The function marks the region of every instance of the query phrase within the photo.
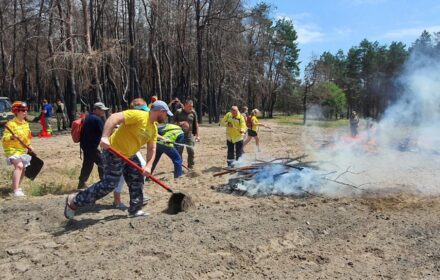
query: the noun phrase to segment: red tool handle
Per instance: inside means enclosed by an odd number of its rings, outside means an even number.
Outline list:
[[[108,150],[123,160],[129,165],[137,170],[141,173],[144,173],[145,170],[134,162],[113,148],[109,146]],[[149,175],[148,178],[149,178],[156,183],[165,189],[169,192],[173,193],[173,190],[163,182],[156,178],[152,175]]]
[[[31,152],[32,152],[32,149],[21,140],[6,124],[4,126],[15,138],[16,139],[26,148]]]

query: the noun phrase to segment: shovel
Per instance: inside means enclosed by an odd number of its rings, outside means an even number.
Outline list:
[[[44,164],[44,162],[39,158],[36,155],[30,148],[30,147],[23,142],[7,125],[4,125],[5,128],[21,143],[24,147],[28,149],[28,153],[31,157],[30,167],[29,165],[25,170],[25,176],[31,180],[34,180],[41,170]]]
[[[173,191],[172,189],[163,182],[151,175],[147,177],[172,194],[169,200],[168,204],[168,208],[166,212],[170,214],[176,214],[188,210],[193,204],[191,197],[182,193]],[[109,146],[108,150],[112,153],[120,158],[124,161],[129,165],[134,168],[141,173],[144,173],[145,170],[134,162],[113,148]]]

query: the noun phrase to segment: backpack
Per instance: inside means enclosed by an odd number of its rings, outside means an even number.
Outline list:
[[[80,118],[72,122],[71,131],[71,136],[74,143],[79,143],[81,138],[82,130],[85,118],[83,117],[84,118]]]
[[[246,115],[246,124],[247,128],[248,128],[252,129],[252,125],[253,125],[252,121],[252,117],[250,115]]]

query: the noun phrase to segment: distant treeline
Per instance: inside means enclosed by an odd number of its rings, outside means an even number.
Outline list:
[[[357,46],[352,47],[346,54],[341,50],[334,54],[325,51],[321,56],[313,58],[311,62],[307,65],[304,80],[301,87],[296,89],[293,94],[284,96],[285,102],[278,104],[277,108],[288,113],[302,113],[313,104],[322,106],[324,116],[328,118],[347,117],[352,110],[358,111],[361,116],[377,119],[381,118],[386,108],[398,99],[404,92],[401,81],[398,79],[404,70],[405,64],[411,55],[416,55],[427,60],[440,61],[440,32],[431,34],[425,30],[418,39],[409,47],[400,42],[393,42],[389,45],[381,45],[377,41],[371,42],[365,39]]]
[[[53,103],[58,97],[65,102],[71,119],[75,115],[78,103],[89,107],[94,101],[103,101],[115,111],[126,108],[132,98],[156,96],[163,100],[170,101],[174,95],[181,99],[194,98],[198,115],[206,113],[211,121],[218,121],[221,114],[233,103],[262,109],[267,115],[272,115],[277,98],[283,92],[291,91],[298,75],[298,54],[296,33],[290,20],[274,20],[270,17],[271,7],[263,3],[247,9],[241,0],[7,0],[0,0],[0,85],[1,95],[38,104],[44,97]]]
[[[299,79],[297,36],[292,20],[272,18],[272,7],[263,2],[252,7],[246,6],[246,1],[236,0],[0,0],[0,94],[15,100],[25,100],[36,106],[45,98],[52,102],[59,98],[64,101],[68,109],[69,118],[74,119],[78,103],[87,108],[96,101],[103,101],[115,111],[125,109],[133,98],[140,97],[147,99],[154,95],[168,102],[175,96],[183,100],[189,98],[194,100],[198,115],[206,114],[211,122],[217,122],[222,114],[233,104],[259,109],[270,118],[276,110],[291,113],[302,113],[313,102],[329,108],[329,115],[341,116],[355,107],[365,116],[379,117],[390,100],[397,98],[398,90],[392,81],[398,74],[410,51],[400,42],[385,46],[365,40],[345,54],[341,51],[335,54],[325,53],[308,64],[304,82]],[[410,48],[432,48],[438,52],[438,34],[431,35],[426,32]]]

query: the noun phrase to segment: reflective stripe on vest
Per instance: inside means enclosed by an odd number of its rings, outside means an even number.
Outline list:
[[[168,147],[174,147],[173,143],[175,143],[178,137],[184,133],[182,129],[178,126],[176,125],[168,124],[160,130],[160,134],[164,137],[168,139],[171,143],[163,143],[165,142],[159,140],[158,143],[162,145],[164,145]]]

